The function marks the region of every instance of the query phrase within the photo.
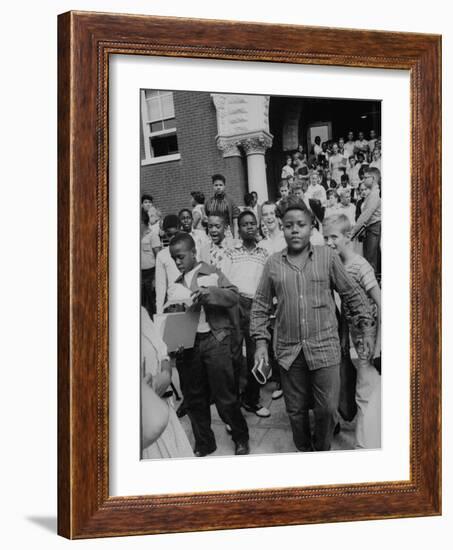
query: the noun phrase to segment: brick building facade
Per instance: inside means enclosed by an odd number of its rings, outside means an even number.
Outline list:
[[[141,121],[141,194],[150,193],[163,214],[176,213],[183,207],[190,207],[190,191],[202,191],[208,199],[212,194],[211,176],[216,173],[222,173],[227,179],[227,191],[239,205],[244,204],[244,192],[257,191],[260,201],[276,199],[281,170],[287,153],[296,150],[299,144],[309,153],[315,135],[320,134],[323,140],[336,140],[351,130],[368,132],[373,128],[380,136],[381,124],[381,107],[379,101],[361,100],[208,93],[210,92],[142,90]]]
[[[216,145],[217,128],[216,109],[210,93],[177,91],[173,93],[177,142],[181,159],[160,163],[141,166],[141,193],[148,193],[152,195],[156,204],[164,214],[175,213],[184,207],[190,206],[190,191],[201,191],[209,198],[212,194],[211,176],[216,173],[222,173],[227,179],[227,191],[238,204],[243,204],[243,195],[247,188],[247,173],[243,157],[224,158],[222,152]],[[144,160],[143,131],[141,133],[141,159]]]

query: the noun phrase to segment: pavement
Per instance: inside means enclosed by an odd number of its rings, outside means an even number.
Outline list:
[[[270,410],[271,416],[267,418],[261,418],[250,412],[241,409],[248,424],[250,437],[250,454],[297,453],[292,437],[292,433],[288,417],[285,410],[284,397],[272,401],[271,395],[275,387],[275,382],[270,382],[261,388],[261,403]],[[234,444],[217,412],[215,405],[211,405],[212,420],[211,425],[216,439],[217,449],[211,456],[230,456],[234,454]],[[341,431],[334,437],[331,450],[350,450],[354,448],[354,437],[355,421],[347,422],[341,419]],[[194,442],[190,421],[187,415],[182,418],[181,422],[193,448]]]

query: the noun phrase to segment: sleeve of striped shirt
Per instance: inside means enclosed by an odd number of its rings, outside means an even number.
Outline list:
[[[373,268],[365,259],[361,264],[359,273],[361,286],[368,292],[373,288],[378,285]]]
[[[255,340],[265,339],[269,342],[271,338],[269,331],[270,315],[272,311],[273,305],[274,290],[270,276],[270,271],[269,266],[271,262],[269,259],[265,264],[252,305],[250,319],[250,336]]]
[[[371,307],[365,293],[358,283],[353,280],[346,271],[338,254],[334,252],[331,254],[330,275],[332,284],[339,294],[341,298],[344,309],[348,322],[354,326],[365,331],[367,327],[371,327],[374,323]]]

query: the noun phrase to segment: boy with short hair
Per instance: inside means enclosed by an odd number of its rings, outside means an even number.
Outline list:
[[[281,203],[281,201],[287,198],[289,194],[290,190],[290,188],[289,184],[287,180],[281,180],[279,186],[279,193],[280,197],[278,201],[276,202],[277,206]]]
[[[240,212],[239,209],[231,197],[225,192],[226,184],[226,178],[221,174],[214,174],[211,179],[212,179],[213,190],[214,194],[205,204],[206,216],[215,215],[223,217],[226,221],[228,233],[230,232],[235,239],[237,235],[237,218]]]
[[[325,218],[334,215],[332,214],[336,214],[339,206],[339,197],[335,189],[329,189],[326,193],[327,205],[326,203]]]
[[[197,253],[197,260],[201,260],[209,263],[209,240],[205,232],[201,230],[197,230],[193,228],[193,219],[192,212],[189,208],[184,208],[179,211],[178,216],[181,230],[191,235],[195,242]]]
[[[241,240],[231,250],[230,266],[225,276],[239,289],[239,302],[238,307],[234,309],[236,330],[233,334],[233,361],[235,365],[236,383],[239,394],[239,387],[240,368],[242,364],[242,344],[245,340],[247,371],[247,382],[241,398],[243,407],[248,411],[253,413],[260,417],[270,417],[270,411],[260,403],[260,386],[252,373],[254,363],[255,343],[250,337],[250,314],[252,303],[268,254],[267,250],[257,245],[257,232],[258,226],[256,217],[253,212],[245,211],[238,216],[239,236]]]
[[[296,184],[293,189],[292,191],[292,195],[299,200],[302,201],[304,200],[304,193],[303,188],[301,184]]]
[[[339,393],[340,344],[332,288],[338,291],[345,305],[346,315],[361,334],[363,339],[363,356],[371,355],[374,340],[369,333],[374,322],[368,301],[360,286],[348,276],[338,255],[327,246],[311,246],[310,239],[313,223],[313,215],[304,204],[296,204],[289,207],[283,215],[283,227],[287,248],[271,256],[266,263],[253,303],[251,314],[250,332],[256,343],[255,361],[269,365],[268,346],[270,340],[269,319],[274,297],[277,301],[274,344],[275,355],[280,367],[282,388],[296,448],[300,451],[325,450],[330,449],[336,423]],[[315,425],[313,439],[310,430],[309,411],[313,402]]]
[[[314,171],[310,175],[310,184],[308,188],[305,193],[305,199],[309,201],[310,199],[314,199],[319,201],[321,206],[324,207],[326,206],[326,191],[324,187],[320,183],[318,172]]]
[[[351,201],[351,191],[348,189],[344,189],[340,195],[340,203],[338,206],[338,214],[342,214],[346,215],[352,227],[355,223],[356,206]]]
[[[226,228],[227,227],[225,219],[221,216],[215,215],[210,215],[208,218],[208,235],[210,240],[209,245],[209,263],[219,269],[224,273],[227,271],[229,266],[232,241],[225,236]]]
[[[374,327],[370,332],[373,336],[375,343],[372,356],[368,357],[364,352],[362,338],[360,333],[353,324],[349,327],[353,343],[358,355],[357,365],[356,400],[358,409],[356,424],[356,448],[379,448],[381,443],[380,424],[380,376],[373,364],[373,358],[380,357],[380,310],[381,304],[380,289],[372,267],[363,257],[354,252],[351,236],[351,222],[343,213],[325,220],[323,227],[324,237],[327,245],[338,252],[348,274],[366,292],[373,310],[375,321]]]
[[[184,398],[188,415],[191,421],[195,442],[194,455],[205,456],[216,450],[216,442],[211,426],[210,402],[212,398],[223,421],[231,427],[231,433],[235,446],[235,455],[249,454],[249,437],[247,425],[241,411],[235,391],[230,338],[231,327],[229,309],[238,303],[238,290],[218,269],[203,262],[197,262],[194,238],[186,233],[180,233],[175,236],[170,244],[170,253],[181,275],[175,282],[190,288],[193,306],[189,309],[200,312],[194,346],[191,350],[186,348],[177,362],[178,371],[184,391]]]

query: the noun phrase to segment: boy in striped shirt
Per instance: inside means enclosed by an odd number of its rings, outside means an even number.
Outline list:
[[[310,242],[313,225],[313,214],[302,202],[288,207],[282,219],[287,248],[271,256],[266,262],[253,302],[251,314],[250,332],[256,343],[255,362],[269,365],[268,346],[271,338],[269,330],[273,299],[277,297],[277,304],[274,334],[274,350],[280,369],[282,389],[296,447],[300,452],[330,450],[337,417],[340,380],[340,343],[332,289],[337,290],[345,306],[345,312],[349,321],[356,327],[362,338],[364,356],[370,357],[374,340],[370,332],[374,323],[369,303],[362,289],[347,273],[338,254],[326,246],[314,246]],[[313,404],[314,413],[314,432],[312,437],[309,419],[309,410]]]

